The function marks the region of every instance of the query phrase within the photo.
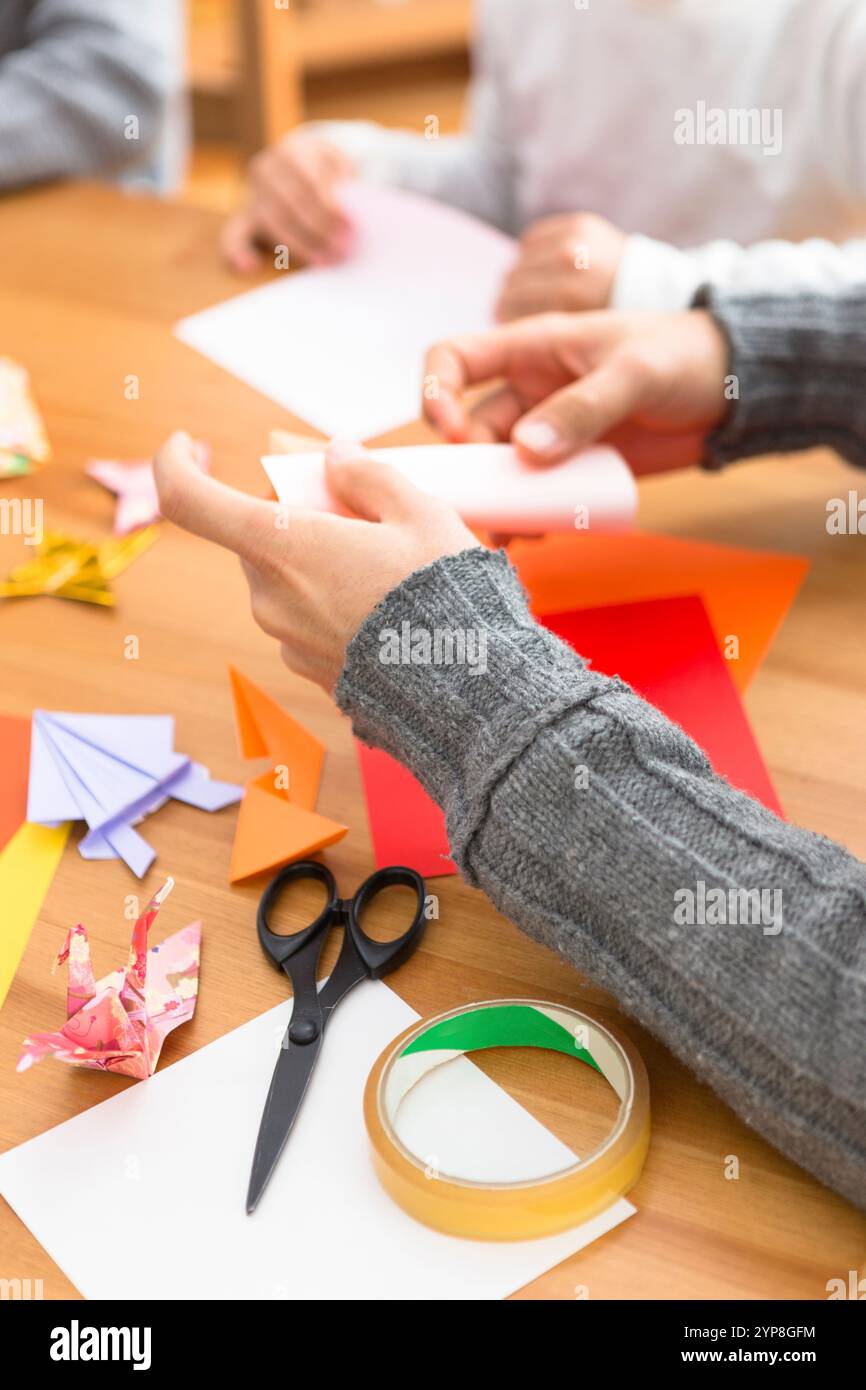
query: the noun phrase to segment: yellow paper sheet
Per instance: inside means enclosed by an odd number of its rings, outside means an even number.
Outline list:
[[[23,823],[0,854],[0,1008],[4,1002],[39,912],[62,855],[70,829],[69,822],[57,828]]]

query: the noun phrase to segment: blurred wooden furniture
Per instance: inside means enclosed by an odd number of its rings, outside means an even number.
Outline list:
[[[239,284],[219,263],[217,215],[93,187],[63,187],[0,200],[0,296],[3,306],[3,351],[28,366],[57,460],[37,476],[4,483],[5,496],[42,496],[47,526],[97,538],[110,533],[114,499],[82,474],[89,457],[147,457],[173,429],[183,427],[212,443],[215,476],[253,493],[264,489],[259,456],[271,427],[304,428],[300,422],[171,336],[175,320],[238,292]],[[652,1089],[653,1138],[645,1170],[632,1195],[638,1214],[522,1291],[520,1297],[571,1299],[584,1287],[591,1299],[704,1298],[826,1299],[828,1280],[863,1271],[866,1217],[767,1145],[645,1031],[618,1015],[614,1002],[499,915],[483,896],[454,877],[430,880],[441,910],[416,956],[387,982],[422,1015],[489,997],[546,997],[617,1018],[645,1057]],[[26,716],[36,707],[176,715],[178,748],[208,765],[215,777],[243,781],[253,773],[237,751],[226,671],[229,659],[289,707],[329,747],[319,808],[351,830],[326,856],[340,883],[357,883],[373,868],[368,829],[351,730],[325,695],[285,670],[275,646],[250,620],[247,586],[234,556],[165,524],[155,546],[115,582],[116,610],[43,598],[0,604],[4,712]],[[814,568],[747,695],[748,712],[790,819],[840,839],[866,859],[864,703],[866,684],[866,549],[860,536],[827,536],[826,497],[843,496],[862,479],[825,454],[747,463],[716,477],[689,472],[641,482],[640,525],[676,535],[807,554]],[[260,884],[229,888],[227,877],[235,812],[209,816],[173,800],[146,822],[158,861],[139,886],[121,863],[82,860],[74,831],[0,1016],[0,1147],[18,1144],[134,1083],[51,1062],[17,1076],[15,1064],[24,1033],[61,1018],[65,983],[49,969],[64,932],[79,916],[87,923],[98,973],[123,958],[129,939],[125,895],[151,893],[167,870],[177,879],[165,928],[203,918],[202,990],[193,1020],[168,1038],[161,1065],[166,1067],[285,999],[285,984],[258,947],[253,926]],[[574,1150],[586,1153],[598,1136],[599,1096],[576,1091],[573,1076],[508,1049],[491,1054],[484,1067]],[[45,1298],[76,1297],[71,1283],[7,1205],[0,1202],[0,1277],[43,1278]],[[22,538],[0,534],[0,574],[26,557]],[[388,442],[419,442],[426,434],[418,423],[393,434]],[[122,388],[127,371],[140,376],[140,399],[128,400]],[[124,660],[125,636],[139,637],[140,659]],[[740,1179],[725,1180],[726,1155],[739,1157]],[[66,1191],[46,1194],[46,1201],[74,1201]]]
[[[192,0],[190,12],[190,80],[194,91],[209,98],[236,99],[243,143],[248,152],[262,147],[307,117],[305,84],[307,78],[382,65],[398,65],[439,54],[466,52],[470,27],[472,0]]]

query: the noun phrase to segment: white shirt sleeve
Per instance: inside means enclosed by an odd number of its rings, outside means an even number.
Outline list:
[[[386,128],[369,122],[315,122],[306,127],[339,146],[363,177],[443,200],[506,231],[514,231],[514,177],[505,82],[505,66],[499,51],[508,47],[501,23],[497,23],[496,0],[486,0],[479,6],[478,30],[473,49],[473,74],[469,91],[469,116],[465,132],[454,136],[439,136],[434,124],[436,116],[427,117],[425,132]]]
[[[832,40],[827,47],[820,91],[811,125],[814,140],[821,154],[824,167],[846,199],[855,204],[866,201],[866,7],[861,0],[833,0],[836,12]]]
[[[728,293],[794,293],[803,291],[829,293],[866,281],[866,239],[855,239],[839,244],[818,238],[796,243],[772,239],[745,247],[733,241],[719,240],[685,250],[637,234],[627,238],[611,296],[611,308],[626,310],[673,311],[687,308],[701,285],[709,284]]]

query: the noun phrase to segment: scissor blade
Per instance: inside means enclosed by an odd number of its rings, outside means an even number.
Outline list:
[[[302,1045],[289,1044],[287,1034],[275,1068],[262,1117],[253,1160],[247,1199],[247,1213],[254,1211],[284,1148],[305,1094],[321,1048],[322,1033],[313,1042]]]

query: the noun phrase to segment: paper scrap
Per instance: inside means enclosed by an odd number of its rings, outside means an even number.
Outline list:
[[[269,431],[268,440],[268,455],[280,455],[310,452],[316,449],[321,443],[316,437],[308,434],[303,434],[279,428],[275,428]]]
[[[46,1056],[81,1067],[117,1073],[143,1080],[154,1073],[165,1038],[172,1030],[191,1018],[197,1001],[201,922],[192,923],[165,939],[159,946],[148,946],[148,933],[174,883],[170,877],[149,903],[134,925],[127,964],[97,982],[94,977],[86,928],[80,924],[70,929],[54,966],[68,963],[67,1022],[56,1032],[30,1034],[24,1041],[16,1070],[25,1071]]]
[[[491,327],[501,283],[516,257],[516,243],[488,225],[442,203],[399,190],[358,183],[345,185],[340,197],[354,225],[353,250],[340,265],[303,269],[186,319],[176,326],[177,337],[326,435],[366,440],[418,418],[426,351],[438,340]]]
[[[250,1162],[270,1081],[272,1060],[287,1025],[292,1003],[284,1003],[154,1075],[146,1086],[128,1089],[0,1156],[0,1192],[86,1299],[151,1299],[155,1288],[166,1300],[357,1300],[360,1294],[372,1301],[488,1300],[505,1297],[603,1235],[635,1212],[626,1198],[575,1230],[533,1241],[488,1243],[458,1239],[430,1230],[404,1213],[381,1188],[370,1161],[362,1111],[363,1088],[370,1068],[383,1048],[419,1016],[382,982],[367,982],[348,996],[332,1018],[310,1088],[261,1210],[249,1218],[244,1210]],[[516,1168],[543,1174],[574,1160],[571,1152],[466,1057],[447,1065],[472,1073],[459,1092],[473,1107],[489,1154],[510,1144]],[[133,1200],[138,1229],[159,1233],[182,1202],[182,1256],[167,1258],[165,1241],[155,1238],[136,1243],[135,1258],[117,1259],[117,1217]],[[462,1108],[451,1105],[448,1093],[435,1122],[445,1153],[461,1144]],[[136,1176],[131,1197],[128,1155],[136,1155]],[[63,1193],[63,1201],[45,1201],[50,1192]]]

